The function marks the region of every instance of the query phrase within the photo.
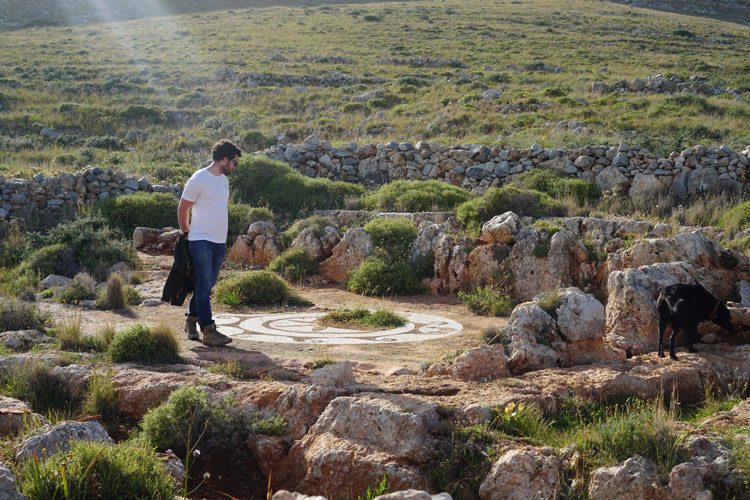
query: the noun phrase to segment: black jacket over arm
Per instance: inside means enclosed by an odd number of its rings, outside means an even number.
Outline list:
[[[195,278],[186,235],[180,235],[174,247],[174,261],[163,290],[162,301],[168,302],[172,305],[179,306],[183,305],[187,295],[195,290]]]

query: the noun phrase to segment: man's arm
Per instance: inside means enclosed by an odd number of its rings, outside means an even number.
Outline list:
[[[178,207],[178,223],[181,233],[186,234],[189,230],[189,212],[194,203],[183,198],[181,198]]]

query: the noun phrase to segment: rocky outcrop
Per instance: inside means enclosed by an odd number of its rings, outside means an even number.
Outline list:
[[[79,422],[68,421],[52,426],[44,426],[36,431],[17,446],[15,455],[16,461],[20,463],[35,456],[41,459],[61,451],[69,450],[71,441],[93,441],[107,443],[114,443],[100,423],[96,421]]]
[[[372,254],[373,250],[372,242],[368,233],[361,227],[355,227],[347,230],[341,240],[333,249],[331,257],[322,262],[320,267],[322,275],[334,282],[342,283],[346,281],[347,274],[355,269],[368,257]]]
[[[23,430],[28,426],[33,426],[37,424],[45,425],[47,422],[46,418],[41,415],[32,412],[31,408],[24,402],[8,397],[0,396],[0,435],[5,436],[14,436]]]
[[[605,330],[605,308],[596,298],[575,288],[568,288],[537,296],[532,302],[520,304],[512,312],[503,336],[508,345],[508,365],[513,375],[541,369],[559,366],[573,366],[594,363],[612,359],[613,353],[608,352],[603,341]]]
[[[480,487],[479,494],[482,500],[506,499],[510,500],[543,499],[553,500],[559,497],[561,490],[560,478],[561,474],[561,462],[553,449],[528,449],[514,449],[506,452],[493,464],[492,468]]]
[[[282,245],[278,230],[272,222],[264,221],[257,221],[250,225],[245,235],[239,236],[232,247],[227,254],[227,258],[234,261],[265,267],[276,257],[281,253]]]
[[[627,500],[658,500],[667,497],[666,493],[660,483],[656,467],[653,462],[640,456],[634,456],[618,466],[597,469],[592,472],[588,492],[591,499]]]
[[[311,227],[303,229],[291,243],[291,248],[297,248],[303,250],[308,257],[315,262],[319,262],[332,256],[334,247],[340,242],[342,237],[338,229],[332,226],[327,226],[321,230]]]
[[[692,76],[684,81],[676,76],[651,75],[645,78],[636,78],[632,81],[622,80],[609,85],[599,81],[592,84],[591,92],[595,94],[603,94],[617,92],[622,93],[629,92],[647,94],[663,94],[686,93],[715,96],[725,93],[738,95],[742,93],[737,89],[728,89],[724,87],[712,85],[704,76]]]
[[[501,378],[508,377],[510,374],[506,366],[507,359],[503,345],[493,345],[493,346],[473,348],[461,354],[451,362],[433,364],[425,372],[425,376],[448,376],[460,380],[471,380],[484,382]]]
[[[284,466],[287,473],[282,486],[292,490],[321,492],[332,500],[350,498],[386,477],[391,489],[426,489],[427,482],[419,469],[428,459],[433,443],[432,433],[436,431],[439,421],[435,405],[405,396],[365,393],[352,397],[340,397],[333,400],[307,434],[293,446]],[[346,484],[341,482],[342,476],[347,478]]]

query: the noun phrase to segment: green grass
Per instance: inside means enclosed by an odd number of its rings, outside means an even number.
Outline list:
[[[41,461],[35,458],[22,464],[19,481],[21,490],[31,500],[43,500],[61,498],[79,499],[96,497],[117,499],[132,498],[172,498],[176,493],[175,484],[151,449],[135,441],[127,441],[114,445],[92,442],[78,441],[71,444],[71,451],[58,453]]]
[[[509,316],[513,310],[515,303],[512,295],[491,286],[485,286],[476,288],[470,292],[458,291],[457,296],[474,314],[489,316]]]
[[[135,362],[135,363],[152,364],[175,363],[180,361],[178,345],[174,331],[169,327],[165,325],[150,327],[140,324],[136,324],[116,333],[109,346],[107,351],[111,360],[116,363]]]
[[[409,264],[402,262],[395,262],[377,257],[371,257],[366,260],[350,274],[347,280],[347,288],[354,293],[379,296],[388,295],[404,295],[424,292],[424,288]]]
[[[496,4],[472,0],[448,5],[432,0],[360,5],[278,6],[165,17],[163,29],[155,30],[153,20],[64,28],[51,27],[2,33],[5,49],[0,56],[0,144],[4,145],[0,169],[24,173],[78,168],[93,163],[153,176],[160,166],[180,174],[173,176],[161,168],[159,177],[184,181],[206,156],[217,137],[233,138],[249,151],[269,144],[268,139],[285,132],[284,142],[298,142],[312,132],[337,142],[381,142],[424,139],[432,142],[528,145],[536,141],[547,147],[573,147],[582,144],[616,144],[623,140],[667,152],[698,141],[744,147],[750,141],[749,104],[727,95],[675,102],[674,96],[625,94],[591,96],[591,84],[661,74],[680,76],[705,75],[711,83],[750,91],[747,67],[750,36],[742,25],[697,17],[682,16],[611,3],[604,9],[591,9],[588,2],[576,0],[562,8],[551,0]],[[353,79],[344,85],[282,84],[253,86],[232,78],[212,78],[225,67],[233,71],[295,78],[345,73]],[[62,23],[59,7],[29,11],[24,6],[7,10],[22,23]],[[575,118],[592,131],[584,136],[546,125]],[[352,97],[382,87],[387,97],[355,106]],[[263,0],[251,4],[229,0],[212,6],[217,9],[279,4]],[[530,111],[501,115],[494,107],[528,102]],[[241,65],[220,56],[225,53],[258,55]],[[477,98],[486,87],[502,91],[500,99],[486,101]],[[53,127],[63,135],[54,141],[39,136],[42,127]],[[197,2],[181,3],[174,12],[195,12]],[[544,65],[561,67],[557,73],[536,70]],[[235,26],[231,33],[213,28],[218,25]],[[369,29],[367,38],[361,36],[363,24]],[[273,60],[277,52],[287,61]],[[133,7],[135,17],[145,13]]]
[[[283,252],[269,263],[267,269],[274,272],[287,279],[298,281],[307,276],[317,274],[318,270],[318,264],[307,256],[304,250],[297,248],[289,248]]]
[[[220,281],[216,288],[216,295],[220,302],[232,298],[228,305],[263,306],[273,305],[294,306],[305,306],[310,304],[297,295],[283,279],[273,272],[268,270],[247,271],[236,274]]]
[[[364,197],[363,204],[366,209],[371,210],[406,212],[439,211],[452,211],[460,204],[469,200],[472,196],[468,191],[444,182],[432,180],[424,181],[413,181],[397,180],[383,186],[376,191]]]
[[[406,318],[391,311],[383,309],[372,311],[365,309],[337,309],[321,317],[318,321],[321,324],[333,326],[345,326],[349,325],[366,326],[376,328],[389,328],[404,326],[408,321]]]

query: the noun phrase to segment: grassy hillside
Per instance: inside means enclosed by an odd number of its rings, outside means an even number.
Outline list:
[[[245,149],[255,150],[279,140],[293,143],[314,132],[335,142],[355,141],[426,140],[441,142],[528,145],[536,141],[549,148],[626,141],[663,153],[697,143],[742,146],[750,143],[750,107],[746,98],[725,94],[715,97],[685,95],[591,94],[591,84],[653,75],[704,76],[713,84],[750,93],[750,29],[740,25],[587,0],[478,1],[480,0],[258,8],[185,15],[80,27],[26,29],[3,33],[0,57],[0,175],[74,169],[86,164],[115,165],[122,169],[183,179],[219,136],[237,139]],[[585,125],[583,132],[572,131],[569,120]],[[487,89],[500,93],[482,98]]]
[[[688,1],[680,0],[613,0],[619,3],[632,6],[649,8],[663,11],[718,19],[737,23],[750,24],[750,4],[745,0],[692,0]]]

